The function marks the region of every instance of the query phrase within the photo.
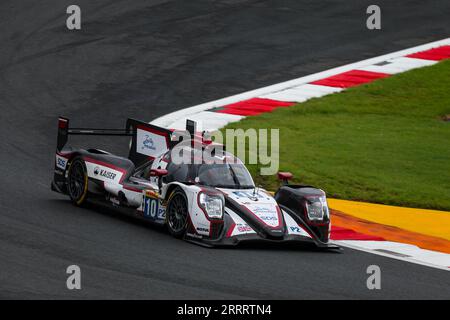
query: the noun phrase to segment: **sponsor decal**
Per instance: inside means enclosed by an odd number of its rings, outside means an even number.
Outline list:
[[[240,223],[236,224],[236,228],[239,233],[246,233],[251,232],[253,231],[251,227],[247,224],[243,224]]]
[[[168,150],[167,143],[165,135],[152,132],[138,128],[137,130],[136,145],[136,152],[142,154],[153,157],[155,157],[167,151]]]
[[[260,219],[264,221],[271,221],[278,220],[278,217],[274,216],[259,216]]]
[[[209,233],[209,229],[207,228],[199,227],[195,228],[198,230],[196,231],[207,232]]]
[[[267,204],[265,205],[256,205],[250,206],[248,207],[250,211],[266,224],[270,226],[274,227],[278,226],[279,222],[278,215],[275,205],[271,204]]]
[[[56,167],[60,169],[65,170],[66,168],[68,159],[58,155],[56,155]]]
[[[108,170],[102,169],[100,167],[96,166],[94,169],[94,175],[99,175],[108,179],[113,180],[114,180],[117,175],[117,174],[113,172]]]
[[[142,144],[142,145],[141,149],[143,150],[145,149],[156,150],[153,139],[148,135],[145,135],[145,138]]]
[[[273,212],[273,209],[271,208],[259,206],[252,206],[252,211],[259,214],[263,214],[265,213],[269,214]]]
[[[87,168],[88,176],[105,182],[112,182],[119,183],[121,178],[123,174],[123,172],[98,164],[92,162],[86,161],[85,163]]]

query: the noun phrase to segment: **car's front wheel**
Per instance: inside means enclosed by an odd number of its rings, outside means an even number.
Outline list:
[[[168,203],[166,213],[166,220],[169,232],[175,237],[180,238],[185,234],[188,222],[188,215],[189,217],[188,208],[188,203],[187,198],[184,192],[181,188],[177,187],[170,195],[168,199]]]

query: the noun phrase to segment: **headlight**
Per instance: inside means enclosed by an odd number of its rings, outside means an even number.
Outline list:
[[[200,206],[208,216],[210,218],[219,218],[219,219],[223,217],[223,199],[219,196],[215,195],[211,195],[201,192],[198,197],[198,201]]]
[[[329,218],[329,211],[326,199],[326,197],[319,197],[317,198],[312,198],[308,199],[306,203],[307,213],[309,220],[314,221],[320,220],[321,221]]]

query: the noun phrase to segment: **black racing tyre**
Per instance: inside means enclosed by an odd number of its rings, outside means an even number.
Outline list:
[[[177,188],[173,190],[168,199],[168,203],[166,211],[166,223],[170,234],[177,238],[181,238],[185,233],[187,228],[189,212],[188,211],[188,203],[187,198],[184,192],[181,188],[177,187]]]
[[[76,157],[70,164],[68,171],[67,184],[67,190],[70,197],[72,201],[75,205],[80,206],[84,204],[86,200],[88,191],[88,179],[87,170],[84,162],[81,157]]]

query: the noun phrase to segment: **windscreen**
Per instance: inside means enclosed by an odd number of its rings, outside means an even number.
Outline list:
[[[224,163],[222,164],[205,164],[199,165],[197,175],[199,184],[208,186],[226,188],[253,188],[254,184],[250,174],[246,168],[243,164],[234,164]]]

